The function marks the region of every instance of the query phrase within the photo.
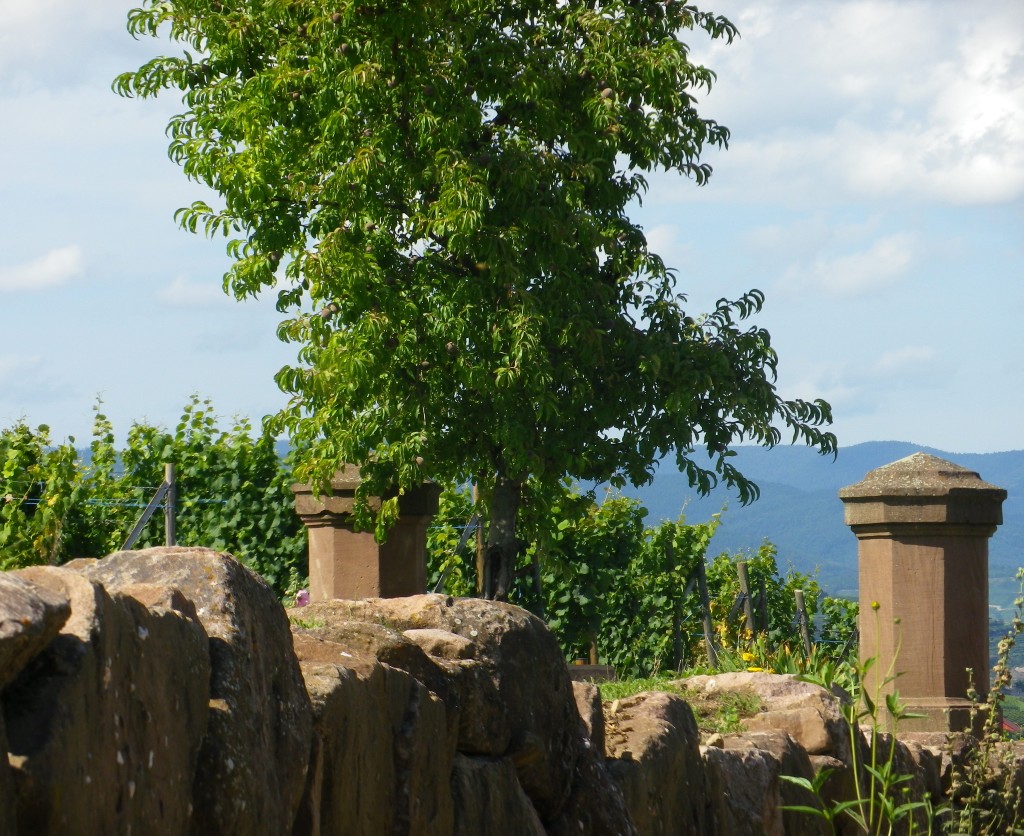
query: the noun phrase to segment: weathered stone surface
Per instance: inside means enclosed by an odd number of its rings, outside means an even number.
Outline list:
[[[816,776],[823,770],[828,770],[828,774],[821,786],[820,794],[822,803],[833,809],[837,804],[857,798],[857,790],[854,772],[849,763],[827,755],[811,755],[809,757]],[[835,823],[836,836],[863,836],[863,832],[849,816],[840,816]]]
[[[583,750],[583,737],[564,659],[553,636],[539,619],[519,607],[474,599],[456,599],[440,595],[423,595],[405,598],[323,601],[302,608],[303,619],[322,619],[326,625],[356,620],[384,626],[396,633],[412,630],[433,629],[456,634],[474,645],[473,658],[452,660],[430,657],[447,674],[451,687],[448,705],[459,705],[459,752],[509,757],[515,765],[520,784],[544,821],[556,817],[570,793],[577,760]],[[393,655],[389,663],[397,666],[420,657],[403,653]]]
[[[842,713],[839,697],[819,686],[798,680],[791,674],[780,675],[760,672],[735,672],[691,677],[678,682],[686,688],[703,693],[744,692],[755,694],[763,703],[763,712],[744,720],[744,726],[751,731],[781,730],[786,732],[810,754],[831,755],[847,761],[850,747],[848,727]]]
[[[861,482],[840,489],[839,494],[844,503],[845,521],[850,526],[889,523],[945,523],[994,526],[1002,523],[1002,502],[1007,498],[1007,491],[983,481],[977,472],[922,452],[917,453],[870,471]]]
[[[522,789],[517,776],[517,769],[509,758],[480,757],[458,754],[455,758],[451,787],[457,813],[452,833],[456,836],[477,836],[481,834],[504,833],[526,836],[544,836],[546,831],[532,804]]]
[[[692,712],[679,695],[645,694],[607,705],[606,761],[595,744],[605,726],[592,685],[567,685],[561,657],[534,632],[538,625],[515,608],[429,596],[401,601],[344,602],[296,611],[293,643],[274,640],[282,611],[232,559],[203,550],[161,550],[161,567],[128,552],[116,561],[75,561],[72,568],[38,567],[13,575],[18,589],[71,606],[61,632],[33,652],[12,654],[22,669],[0,692],[0,804],[0,834],[217,833],[368,834],[386,833],[707,834],[818,834],[823,821],[784,809],[793,804],[815,806],[815,799],[782,778],[835,770],[822,789],[826,804],[853,799],[855,773],[828,723],[833,696],[787,677],[762,674],[721,675],[685,682],[688,687],[758,693],[766,708],[752,723],[766,730],[711,736],[701,749]],[[216,759],[246,736],[253,738],[246,754],[279,770],[280,741],[259,725],[265,712],[281,718],[280,668],[265,657],[299,663],[316,722],[296,775],[306,774],[295,817],[281,827],[239,817],[196,820],[189,805],[200,790],[231,800],[239,785],[229,782],[198,788],[204,757]],[[979,744],[968,735],[901,733],[899,741],[878,734],[878,752],[894,750],[894,773],[908,776],[906,801],[947,792],[954,763],[963,764]],[[1024,744],[1014,742],[991,754],[993,789],[1024,785]],[[210,682],[225,676],[252,677],[247,705],[224,683],[212,706],[223,715],[219,746],[209,744]],[[854,732],[862,787],[867,783],[868,729]],[[544,795],[535,789],[542,776],[568,776],[568,784]],[[267,809],[280,811],[283,789],[244,785],[245,793],[279,794]],[[812,748],[842,754],[807,754],[786,731],[793,728]],[[840,836],[858,833],[848,816],[836,824]],[[922,810],[912,824],[922,831],[928,826]],[[211,651],[221,668],[209,669]],[[259,773],[243,765],[248,780]]]
[[[878,760],[883,761],[891,756],[893,774],[899,776],[909,776],[910,780],[900,783],[901,799],[905,802],[920,802],[925,800],[929,793],[929,785],[933,785],[937,778],[935,774],[929,775],[929,767],[934,766],[937,773],[938,763],[929,758],[925,761],[926,767],[922,770],[920,759],[923,755],[919,749],[915,754],[901,739],[894,739],[892,735],[879,732],[874,744]],[[869,786],[870,777],[865,766],[871,764],[870,745],[870,733],[865,731],[865,748],[860,761],[862,765],[861,786]],[[912,832],[927,832],[928,826],[927,812],[923,808],[915,811],[912,815],[915,825]],[[903,828],[898,828],[896,832],[908,832]]]
[[[608,770],[622,790],[631,818],[638,831],[644,835],[705,833],[706,791],[699,747],[699,731],[692,711],[687,703],[677,695],[658,692],[641,694],[606,705],[605,722],[605,751]]]
[[[578,759],[571,792],[559,815],[553,820],[545,822],[548,836],[577,836],[581,834],[615,834],[619,836],[632,836],[638,832],[632,821],[622,791],[607,767],[603,753],[591,744]]]
[[[474,643],[463,637],[449,631],[426,628],[404,630],[403,635],[420,646],[423,651],[429,655],[449,660],[462,660],[474,658],[476,650]]]
[[[16,816],[22,833],[182,833],[188,830],[191,792],[206,724],[210,669],[207,637],[200,623],[171,608],[147,608],[131,597],[108,593],[100,585],[67,568],[35,567],[16,573],[71,602],[71,615],[58,635],[1,694],[16,789]]]
[[[458,708],[457,701],[449,700],[450,685],[446,671],[427,655],[421,647],[398,630],[384,624],[347,619],[335,619],[331,618],[324,625],[305,628],[300,632],[318,639],[338,644],[351,651],[371,656],[381,662],[409,673],[454,708]],[[303,611],[310,613],[308,605]]]
[[[196,834],[225,833],[284,833],[290,831],[304,787],[310,752],[312,717],[309,702],[294,653],[288,621],[271,587],[231,556],[202,548],[167,547],[116,553],[100,561],[75,561],[68,565],[113,590],[139,584],[154,585],[177,590],[192,602],[208,637],[211,665],[208,731],[203,742],[193,793],[192,832]]]
[[[13,775],[8,762],[7,754],[8,748],[3,716],[4,712],[0,711],[0,836],[13,836],[17,832],[16,811],[16,795]]]
[[[453,827],[452,791],[450,784],[456,739],[448,730],[444,703],[408,673],[391,667],[366,654],[300,632],[295,635],[295,646],[312,704],[314,719],[314,759],[294,834],[345,833],[371,835],[385,833],[450,834]]]
[[[150,608],[160,608],[173,610],[195,621],[200,621],[194,603],[178,589],[156,584],[139,583],[114,586],[117,592],[122,595],[131,597]]]
[[[781,767],[778,760],[769,752],[755,748],[729,749],[705,746],[703,753],[708,790],[711,833],[733,836],[782,836],[785,832],[781,807],[780,775]]]
[[[940,798],[943,792],[942,783],[942,772],[943,758],[948,756],[949,743],[943,743],[940,747],[935,747],[925,740],[917,739],[912,735],[900,736],[900,743],[905,746],[909,757],[920,777],[923,790],[934,800]]]
[[[389,694],[394,735],[395,766],[398,779],[398,811],[404,814],[398,817],[398,832],[445,836],[452,831],[454,815],[450,782],[455,750],[455,736],[448,733],[445,703],[406,672],[383,665]]]
[[[748,749],[757,749],[771,754],[779,763],[779,776],[789,776],[811,780],[816,773],[805,749],[801,748],[786,731],[774,730],[765,732],[747,732],[724,736],[723,747],[727,752]],[[770,784],[768,790],[772,793],[771,804],[777,801],[782,810],[783,832],[797,836],[825,836],[832,832],[823,818],[809,814],[785,809],[794,806],[821,808],[820,802],[811,792],[780,778],[779,782]]]
[[[962,767],[971,752],[977,745],[976,737],[964,732],[949,733],[945,732],[902,732],[897,736],[907,746],[915,760],[923,759],[922,751],[926,750],[936,762],[935,767],[938,773],[938,783],[939,791],[944,794],[949,791],[954,769]]]
[[[58,633],[70,614],[70,604],[63,596],[33,583],[26,578],[5,572],[0,575],[0,690],[12,681],[29,660],[49,644]]]
[[[592,748],[599,759],[603,759],[605,747],[604,722],[603,708],[600,691],[595,684],[573,681],[572,686],[577,709],[582,719],[587,736],[588,748]]]

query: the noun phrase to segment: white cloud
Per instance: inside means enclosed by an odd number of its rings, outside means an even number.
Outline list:
[[[874,356],[868,353],[855,359],[820,361],[808,366],[787,390],[798,393],[801,398],[822,398],[831,404],[835,415],[847,417],[891,410],[892,398],[933,388],[944,378],[941,372],[941,359],[934,347],[923,345],[908,345],[886,350]]]
[[[742,37],[731,45],[695,48],[695,56],[719,72],[719,84],[702,106],[706,113],[734,129],[731,148],[722,158],[710,153],[716,172],[710,188],[698,196],[691,190],[675,190],[675,200],[749,200],[795,205],[811,200],[835,203],[851,198],[900,198],[957,205],[1007,202],[1024,196],[1024,19],[1018,3],[980,4],[965,16],[961,4],[895,0],[856,0],[849,2],[780,0],[743,5],[734,12]],[[732,0],[724,0],[715,8],[729,16]]]
[[[742,235],[741,241],[752,248],[758,263],[763,263],[766,257],[782,257],[791,261],[796,254],[811,252],[829,247],[854,248],[871,236],[877,234],[882,227],[882,218],[874,213],[856,221],[821,212],[813,214],[799,216],[784,223],[774,223],[764,224],[751,228]]]
[[[0,383],[6,384],[12,381],[18,376],[26,372],[30,372],[39,368],[42,360],[37,356],[9,355],[0,355]]]
[[[80,394],[74,384],[54,373],[55,366],[39,355],[8,354],[0,356],[0,426],[7,426],[23,419],[30,423],[50,420],[49,414],[38,407],[57,403],[69,397],[76,397]]]
[[[673,224],[660,224],[644,231],[649,250],[661,257],[667,267],[671,269],[680,269],[693,259],[692,245],[687,242],[681,229]]]
[[[0,292],[37,291],[60,286],[81,273],[83,268],[81,249],[76,244],[52,250],[29,262],[11,267],[0,267]]]
[[[871,367],[871,377],[882,375],[887,377],[900,376],[918,371],[929,366],[936,356],[934,348],[927,346],[907,346],[894,350],[885,352],[877,358]]]
[[[219,283],[191,281],[179,275],[170,283],[157,291],[157,298],[166,305],[178,308],[201,309],[207,309],[233,303],[224,291]]]
[[[847,296],[861,295],[895,283],[904,276],[914,261],[916,248],[916,237],[910,233],[895,233],[880,237],[865,249],[833,255],[818,254],[810,262],[791,266],[780,280],[780,287],[786,290],[799,291],[808,288],[817,288],[836,295]]]
[[[126,31],[127,11],[134,5],[143,5],[122,0],[90,0],[84,3],[73,0],[0,0],[0,87],[34,89],[41,86],[54,87],[79,86],[85,76],[101,67],[107,85],[118,70],[140,65],[147,55],[156,54],[158,44],[147,37],[136,43]]]

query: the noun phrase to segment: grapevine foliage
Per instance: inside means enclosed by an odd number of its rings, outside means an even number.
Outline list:
[[[543,616],[559,641],[567,659],[588,659],[594,649],[599,661],[613,666],[620,675],[643,676],[707,663],[696,574],[698,563],[705,563],[715,646],[734,655],[749,644],[743,610],[735,606],[739,591],[736,562],[746,561],[752,591],[756,596],[763,588],[769,619],[762,641],[773,647],[801,645],[794,590],[802,589],[812,623],[821,601],[821,653],[835,657],[856,647],[856,603],[824,596],[815,576],[778,567],[775,547],[766,541],[755,553],[707,557],[719,519],[689,525],[684,518],[645,527],[646,510],[636,500],[612,493],[599,503],[564,486],[560,500],[548,506],[546,519],[535,511],[531,524],[537,533],[529,554],[541,567],[539,585],[531,571],[519,572],[510,597],[517,603]],[[450,488],[442,495],[441,510],[428,535],[429,568],[432,585],[444,576],[444,589],[453,594],[471,594],[476,578],[472,538],[460,551],[455,550],[473,505],[467,493]]]
[[[194,397],[185,407],[174,432],[145,423],[136,423],[128,430],[126,446],[118,450],[112,425],[97,405],[89,451],[76,449],[74,438],[53,446],[47,426],[32,429],[22,422],[0,432],[0,570],[38,564],[60,564],[77,557],[101,557],[119,549],[164,478],[164,463],[176,465],[177,544],[209,547],[231,553],[259,573],[282,595],[298,587],[307,572],[306,533],[294,510],[289,461],[280,459],[271,436],[255,433],[247,420],[237,420],[225,431],[207,402]],[[135,548],[164,544],[163,516],[156,513],[147,524]]]

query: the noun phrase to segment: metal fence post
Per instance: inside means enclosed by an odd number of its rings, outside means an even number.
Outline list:
[[[171,463],[164,463],[164,481],[168,488],[165,496],[164,509],[165,531],[165,546],[176,546],[176,496],[175,465]]]

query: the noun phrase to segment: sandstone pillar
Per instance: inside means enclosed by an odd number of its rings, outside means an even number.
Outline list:
[[[371,531],[353,531],[351,520],[355,493],[360,481],[358,468],[346,466],[331,481],[332,495],[314,496],[310,485],[293,484],[297,512],[309,531],[310,600],[314,602],[336,598],[398,597],[420,594],[426,591],[426,530],[433,515],[437,512],[440,488],[428,483],[399,497],[399,520],[390,530],[386,543],[377,544]]]
[[[860,659],[878,658],[864,685],[872,698],[889,670],[900,674],[894,683],[882,688],[883,693],[895,688],[910,711],[926,715],[924,719],[901,722],[902,730],[963,730],[970,724],[968,690],[971,685],[984,697],[988,691],[988,540],[1002,521],[1002,504],[1007,491],[983,482],[977,473],[930,455],[919,453],[869,472],[863,481],[840,490],[846,521],[859,541]],[[880,714],[885,714],[885,703],[880,701]]]

